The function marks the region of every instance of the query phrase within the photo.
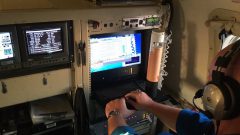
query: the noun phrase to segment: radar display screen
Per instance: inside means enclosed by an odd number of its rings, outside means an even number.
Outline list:
[[[13,45],[11,37],[11,33],[9,32],[1,32],[0,35],[0,60],[2,60],[12,58],[14,57],[13,50]]]
[[[62,33],[61,28],[53,28],[51,29],[46,29],[30,30],[26,30],[26,34],[28,53],[30,55],[47,54],[55,53],[58,52],[62,52],[63,50],[62,37]]]

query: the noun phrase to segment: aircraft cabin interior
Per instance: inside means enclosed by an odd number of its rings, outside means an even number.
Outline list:
[[[40,0],[0,0],[0,131],[0,135],[108,135],[108,125],[105,113],[105,106],[109,101],[123,97],[131,91],[140,90],[144,92],[156,102],[179,108],[196,110],[200,108],[204,109],[202,100],[198,99],[193,103],[194,94],[208,82],[209,67],[216,53],[239,39],[240,35],[240,0]],[[133,114],[125,118],[127,124],[131,127],[140,135],[155,135],[166,131],[174,133],[152,113],[137,109]],[[126,102],[127,109],[135,109]]]

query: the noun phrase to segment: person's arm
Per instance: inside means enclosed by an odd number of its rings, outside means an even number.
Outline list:
[[[176,132],[176,125],[179,114],[181,110],[182,109],[177,108],[162,104],[156,102],[152,102],[148,107],[147,105],[147,110],[152,113],[156,115],[167,127]]]
[[[119,115],[114,115],[109,117],[111,118],[108,118],[108,134],[111,135],[115,129],[119,128],[117,127],[127,126],[126,122],[122,115],[120,113]]]
[[[125,99],[123,98],[119,99],[116,99],[111,101],[106,105],[105,112],[106,116],[108,119],[108,134],[111,135],[118,135],[128,133],[129,135],[134,134],[132,135],[136,134],[132,128],[128,127],[127,122],[126,124],[125,118],[131,115],[134,111],[131,111],[127,109]]]
[[[181,109],[158,103],[152,100],[146,93],[139,91],[134,91],[129,93],[125,96],[127,100],[127,102],[128,102],[132,105],[137,109],[140,110],[144,110],[150,112],[154,114],[167,126],[174,131],[176,131],[176,125],[179,113],[180,113]]]
[[[134,91],[126,95],[127,102],[128,102],[136,108],[136,109],[148,111],[154,114],[169,128],[175,131],[180,135],[204,135],[202,134],[213,135],[214,133],[214,126],[213,122],[204,115],[203,114],[186,109],[180,109],[166,105],[155,102],[145,93],[140,91]]]

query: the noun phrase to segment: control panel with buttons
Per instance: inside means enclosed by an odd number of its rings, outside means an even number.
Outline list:
[[[135,28],[151,28],[160,27],[161,25],[161,21],[160,16],[156,15],[147,15],[149,16],[144,16],[129,18],[123,18],[123,21],[122,26],[124,29]]]
[[[139,16],[128,18],[120,18],[116,19],[102,20],[96,19],[88,20],[88,29],[89,35],[99,34],[106,33],[110,33],[118,31],[127,30],[139,30],[146,29],[159,28],[161,25],[161,17],[158,15],[147,15],[145,16]]]
[[[127,124],[135,130],[138,135],[149,133],[151,131],[151,127],[154,115],[153,114],[142,111],[136,111],[135,113],[128,117],[126,119]],[[92,133],[90,134],[95,135],[108,135],[108,129],[107,122],[106,120],[97,123],[90,126]]]

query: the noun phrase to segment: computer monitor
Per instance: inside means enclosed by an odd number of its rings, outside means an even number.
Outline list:
[[[91,52],[90,57],[91,60],[90,65],[92,88],[100,86],[104,86],[106,83],[108,84],[112,82],[120,82],[131,78],[135,78],[139,73],[142,61],[142,32],[125,32],[123,33],[114,33],[95,35],[90,35],[90,48]]]
[[[64,64],[70,64],[73,53],[73,38],[72,34],[73,32],[72,21],[63,21],[61,22],[50,22],[40,23],[26,24],[20,25],[18,26],[20,39],[23,64],[24,69],[25,68],[41,68],[59,65]]]
[[[113,69],[126,67],[141,64],[141,33],[129,33],[125,34],[113,34],[105,35],[91,36],[90,40],[91,52],[91,73],[104,71]]]
[[[63,50],[63,44],[61,34],[61,28],[59,27],[57,28],[50,28],[35,30],[26,30],[26,37],[27,45],[28,55],[32,55],[49,54],[58,52],[62,52]]]
[[[1,75],[2,73],[9,74],[5,71],[9,71],[20,68],[21,66],[21,61],[19,48],[17,34],[16,27],[13,25],[7,25],[5,26],[0,26],[0,71]]]
[[[9,59],[14,57],[13,52],[14,54],[13,49],[13,45],[11,37],[11,33],[9,32],[0,32],[0,60]]]

